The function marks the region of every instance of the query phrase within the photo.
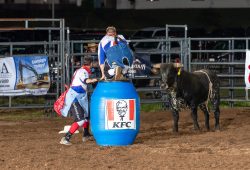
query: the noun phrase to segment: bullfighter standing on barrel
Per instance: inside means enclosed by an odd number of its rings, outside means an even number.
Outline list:
[[[70,140],[75,131],[80,127],[84,127],[83,138],[83,142],[84,142],[90,137],[89,130],[89,122],[88,103],[87,88],[87,84],[97,82],[97,79],[90,79],[89,76],[91,73],[90,69],[93,65],[93,58],[91,57],[86,57],[88,56],[84,57],[83,65],[80,69],[76,70],[73,76],[72,82],[70,87],[66,95],[65,102],[64,106],[61,112],[64,117],[67,117],[70,112],[74,119],[74,123],[71,126],[69,130],[63,138],[61,139],[60,144],[69,145],[71,145]]]
[[[125,77],[128,72],[129,68],[132,64],[133,60],[133,57],[131,51],[128,47],[126,39],[121,35],[117,35],[116,30],[116,28],[112,26],[108,26],[106,30],[106,34],[102,39],[99,44],[98,49],[98,53],[99,63],[102,75],[101,79],[106,79],[117,80],[126,79],[126,77]]]

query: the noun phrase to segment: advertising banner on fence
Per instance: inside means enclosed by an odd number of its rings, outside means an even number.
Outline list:
[[[133,61],[132,67],[129,71],[129,76],[132,77],[137,78],[142,77],[146,77],[150,76],[151,71],[151,67],[150,58],[148,55],[142,54],[136,54],[135,52],[135,57]]]
[[[0,58],[0,96],[13,96],[30,94],[33,95],[41,95],[46,94],[50,86],[49,70],[48,61],[48,56],[21,56],[19,57],[12,57]]]
[[[246,88],[250,88],[250,50],[247,50],[246,53],[245,70],[245,80]]]

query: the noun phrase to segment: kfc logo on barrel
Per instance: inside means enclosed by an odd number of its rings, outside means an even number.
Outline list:
[[[135,99],[117,99],[113,100],[109,99],[111,100],[106,100],[105,115],[105,129],[111,130],[122,129],[136,129],[136,108]]]

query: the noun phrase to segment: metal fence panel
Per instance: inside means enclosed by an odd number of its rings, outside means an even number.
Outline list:
[[[233,106],[235,102],[249,102],[248,89],[245,89],[244,77],[245,67],[246,49],[249,49],[249,38],[191,38],[189,42],[190,42],[190,53],[188,70],[191,71],[204,68],[210,69],[217,73],[220,79],[221,83],[221,100],[229,103],[230,106]]]
[[[185,37],[169,37],[166,32],[166,36],[149,39],[128,40],[129,43],[134,45],[136,53],[148,55],[152,63],[174,62],[177,57],[183,62],[185,70],[192,71],[204,68],[211,69],[217,73],[221,81],[221,91],[222,101],[228,102],[232,107],[235,102],[249,102],[249,95],[244,83],[244,68],[246,53],[246,49],[249,49],[249,44],[250,38],[187,38],[186,34],[187,29],[184,25],[185,33]],[[65,36],[64,20],[54,20],[59,22],[58,27],[40,27],[30,28],[29,20],[24,19],[25,25],[25,29],[29,29],[48,30],[48,36],[50,36],[50,31],[55,30],[59,31],[60,36],[57,41],[52,41],[50,37],[48,42],[0,42],[0,48],[4,48],[7,53],[1,54],[0,50],[0,56],[10,56],[21,55],[14,49],[25,47],[32,47],[37,50],[23,55],[45,55],[49,56],[51,82],[51,86],[47,95],[43,96],[31,96],[9,97],[0,97],[1,108],[51,108],[55,100],[64,89],[64,84],[70,84],[71,79],[74,71],[82,65],[84,56],[90,55],[83,47],[89,43],[99,43],[99,40],[83,40],[79,41],[69,40],[69,28],[66,29],[68,35]],[[159,83],[160,75],[151,74],[143,78],[135,78],[131,79],[142,99],[141,103],[155,103],[164,102],[164,92],[159,87]],[[76,65],[72,62],[75,57],[80,58],[80,65]],[[166,25],[167,31],[171,27]],[[97,53],[92,54],[97,58]]]
[[[35,19],[17,18],[9,19],[0,19],[0,22],[9,22],[14,25],[18,25],[18,27],[1,27],[0,31],[13,30],[11,31],[20,30],[18,31],[27,30],[45,30],[49,32],[47,34],[49,41],[23,42],[0,42],[0,57],[28,56],[41,56],[43,55],[48,56],[49,62],[50,77],[51,83],[49,91],[46,95],[36,96],[29,95],[21,96],[0,96],[0,109],[4,109],[23,108],[47,108],[51,109],[55,100],[61,92],[63,90],[65,79],[64,54],[65,50],[64,23],[64,19]],[[54,41],[51,38],[51,31],[53,30],[59,32],[58,36],[58,40]],[[25,24],[20,27],[20,22]],[[55,24],[52,26],[51,24]]]

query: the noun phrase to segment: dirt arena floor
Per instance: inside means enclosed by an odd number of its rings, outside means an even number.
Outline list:
[[[250,109],[222,109],[221,116],[221,132],[210,131],[205,133],[203,114],[199,112],[199,123],[202,128],[201,132],[195,132],[192,130],[193,126],[189,111],[181,112],[179,126],[179,134],[172,134],[172,117],[170,111],[162,112],[155,112],[141,113],[141,128],[134,145],[123,147],[101,147],[96,145],[95,141],[89,141],[83,145],[81,139],[81,133],[75,135],[72,139],[73,146],[64,146],[59,144],[60,139],[63,135],[57,133],[62,129],[65,124],[71,124],[70,119],[54,118],[46,118],[27,121],[0,121],[0,170],[11,169],[49,169],[53,170],[60,169],[138,169],[176,169],[180,170],[185,169],[236,169],[243,170],[250,169]],[[214,121],[212,115],[210,120],[212,128]]]

